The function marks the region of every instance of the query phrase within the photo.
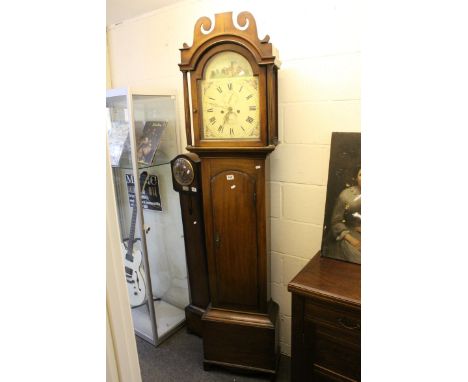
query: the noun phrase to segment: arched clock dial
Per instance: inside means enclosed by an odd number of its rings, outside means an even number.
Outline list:
[[[235,52],[228,51],[217,54],[210,59],[206,66],[200,88],[202,103],[202,127],[203,139],[258,139],[260,135],[260,121],[258,77],[253,75],[252,69],[248,61],[241,55]]]
[[[173,168],[173,172],[175,180],[181,185],[185,186],[190,185],[193,181],[194,177],[194,173],[192,165],[187,159],[183,158],[178,158],[174,163]]]

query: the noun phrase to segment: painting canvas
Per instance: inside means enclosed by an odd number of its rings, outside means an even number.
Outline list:
[[[344,133],[336,132],[332,134],[328,181],[322,244],[322,256],[355,263],[361,264],[361,133]]]
[[[140,165],[149,165],[153,164],[154,159],[155,155],[160,143],[163,132],[167,125],[167,121],[147,121],[144,126],[142,134],[138,134],[137,141],[137,155],[138,161]]]
[[[134,121],[137,145],[137,156],[139,169],[140,168],[153,165],[157,162],[160,143],[161,143],[163,134],[168,123],[167,121],[148,121],[143,124],[141,121]],[[128,133],[127,134],[125,144],[124,144],[119,166],[121,167],[128,168],[132,166],[130,137]],[[164,154],[160,152],[160,156],[164,156]]]

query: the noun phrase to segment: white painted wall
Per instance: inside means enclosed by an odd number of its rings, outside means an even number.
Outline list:
[[[271,42],[279,49],[282,66],[279,72],[279,135],[281,143],[271,156],[271,173],[269,182],[271,191],[271,284],[272,298],[280,304],[281,332],[281,352],[290,355],[291,331],[291,297],[286,285],[320,248],[327,183],[331,131],[360,131],[360,47],[361,2],[357,0],[322,0],[306,2],[293,0],[287,2],[257,1],[230,1],[190,0],[159,10],[108,28],[108,40],[112,87],[156,88],[163,92],[171,91],[178,95],[178,106],[182,143],[181,152],[185,146],[182,88],[182,76],[178,66],[180,55],[179,49],[184,42],[192,45],[194,24],[199,17],[227,11],[249,11],[255,16],[260,39],[269,33]]]

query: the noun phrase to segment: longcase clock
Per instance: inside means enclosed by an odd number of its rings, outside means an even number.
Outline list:
[[[183,227],[188,276],[190,288],[190,304],[185,308],[185,312],[188,331],[201,336],[202,334],[202,324],[201,319],[203,314],[210,301],[206,254],[204,224],[202,206],[202,199],[200,170],[201,165],[199,157],[194,153],[187,153],[176,156],[171,162],[173,187],[175,191],[179,192]]]
[[[251,371],[260,371],[275,375],[278,361],[278,306],[269,296],[269,265],[267,248],[269,240],[266,182],[268,171],[267,155],[274,150],[277,143],[277,73],[279,61],[268,35],[262,40],[258,38],[255,19],[249,12],[241,12],[234,22],[232,12],[215,15],[214,24],[205,16],[196,21],[193,46],[185,44],[181,50],[180,70],[183,72],[187,150],[200,156],[201,162],[203,209],[210,295],[211,302],[202,317],[204,357],[205,368],[215,365]]]

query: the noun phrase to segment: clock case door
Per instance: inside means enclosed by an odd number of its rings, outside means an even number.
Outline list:
[[[268,309],[267,292],[266,224],[265,187],[265,160],[261,158],[207,158],[202,161],[203,183],[203,195],[205,210],[206,238],[212,306],[216,308],[266,314]]]
[[[216,46],[207,51],[201,58],[197,65],[196,69],[191,73],[191,92],[193,108],[193,119],[194,139],[196,147],[259,147],[267,145],[267,99],[266,94],[262,94],[262,89],[266,89],[266,67],[258,65],[251,53],[245,48],[239,45],[232,43],[225,43]],[[260,138],[255,140],[251,139],[247,140],[235,139],[226,139],[206,140],[202,139],[203,120],[202,91],[201,82],[203,79],[204,70],[209,60],[217,54],[226,51],[230,51],[238,53],[247,59],[253,71],[253,75],[258,78],[259,98],[260,132]]]

